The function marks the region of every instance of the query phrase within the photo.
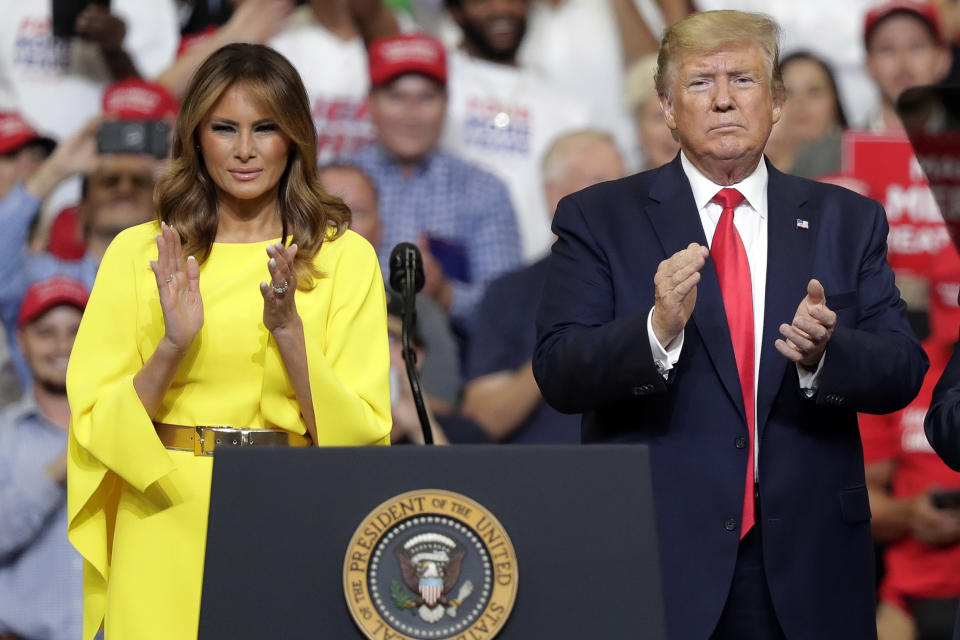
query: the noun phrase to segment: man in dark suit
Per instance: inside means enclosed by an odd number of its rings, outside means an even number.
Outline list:
[[[556,236],[539,315],[533,370],[546,400],[563,412],[583,412],[582,441],[642,442],[650,446],[667,624],[671,638],[807,639],[876,637],[873,556],[869,524],[870,515],[856,411],[885,413],[905,406],[919,390],[928,362],[907,323],[885,254],[887,226],[881,205],[843,189],[786,176],[764,161],[762,151],[785,98],[778,67],[778,27],[764,16],[721,10],[697,14],[672,26],[663,38],[656,81],[665,118],[681,145],[681,154],[667,166],[583,190],[561,201],[552,225]]]

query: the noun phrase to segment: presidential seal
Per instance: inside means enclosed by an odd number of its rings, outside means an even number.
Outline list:
[[[444,490],[425,489],[400,494],[379,505],[361,523],[351,539],[344,561],[343,580],[346,602],[354,620],[366,637],[375,640],[486,640],[494,637],[505,624],[515,601],[518,577],[516,557],[511,541],[499,521],[483,506],[465,496]]]

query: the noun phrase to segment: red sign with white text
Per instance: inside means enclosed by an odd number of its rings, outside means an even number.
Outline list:
[[[890,229],[888,240],[888,260],[896,272],[920,276],[928,275],[934,260],[946,249],[953,253],[951,241],[936,201],[908,138],[904,135],[850,131],[843,135],[843,157],[844,175],[868,185],[869,196],[881,202],[885,208]]]

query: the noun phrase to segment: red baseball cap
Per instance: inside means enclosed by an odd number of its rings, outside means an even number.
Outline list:
[[[368,53],[371,86],[381,86],[401,75],[409,73],[421,74],[436,81],[442,85],[446,85],[447,78],[446,57],[443,46],[437,39],[424,34],[415,33],[386,37],[375,40],[370,46]]]
[[[56,276],[47,279],[34,282],[28,289],[21,304],[17,320],[18,328],[22,328],[45,313],[53,307],[65,304],[74,306],[81,310],[85,309],[89,296],[86,287],[78,280],[63,276]]]
[[[876,27],[885,19],[894,13],[910,13],[927,24],[938,41],[943,41],[943,35],[940,24],[940,19],[936,7],[931,3],[925,0],[887,0],[871,9],[866,15],[864,29],[864,42],[868,43],[871,35]]]
[[[16,112],[0,112],[0,155],[11,153],[31,142],[38,141],[52,149],[56,143],[51,139],[40,134]]]
[[[138,78],[119,81],[110,84],[104,91],[102,99],[103,111],[105,115],[114,116],[122,120],[159,120],[168,117],[175,120],[179,107],[179,102],[167,88],[160,84],[148,82]]]

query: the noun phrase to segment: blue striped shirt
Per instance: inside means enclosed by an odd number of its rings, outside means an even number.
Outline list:
[[[382,240],[378,252],[384,273],[388,273],[388,259],[392,248],[399,242],[416,242],[421,234],[441,238],[463,247],[469,273],[469,283],[451,279],[454,291],[450,314],[455,321],[468,324],[487,283],[496,276],[521,264],[521,246],[515,215],[506,186],[495,176],[458,158],[447,152],[438,150],[428,155],[409,176],[402,175],[400,166],[379,144],[364,149],[348,160],[368,173],[379,190],[379,215],[382,222]]]
[[[0,634],[35,639],[64,640],[80,638],[82,629],[82,558],[67,540],[67,511],[65,487],[55,482],[46,474],[45,467],[60,455],[67,446],[67,432],[49,421],[37,406],[32,389],[28,388],[22,399],[0,411]]]

